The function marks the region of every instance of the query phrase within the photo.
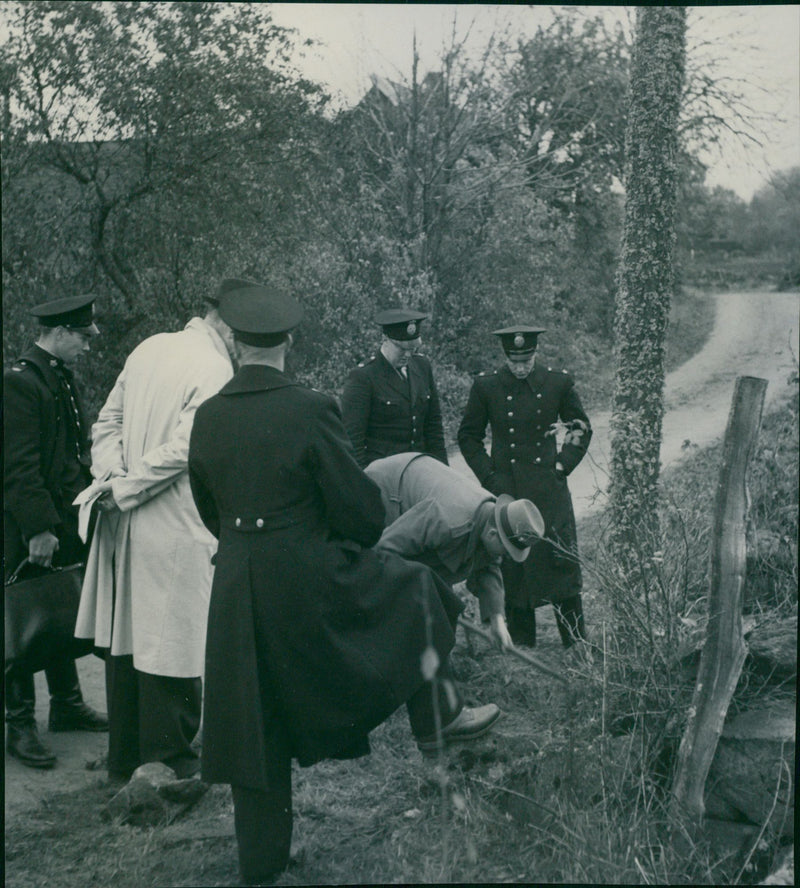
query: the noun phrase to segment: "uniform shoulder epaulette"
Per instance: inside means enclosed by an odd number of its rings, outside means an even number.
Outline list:
[[[485,377],[489,377],[497,374],[497,368],[492,370],[486,370],[478,372],[476,375],[477,378]]]
[[[359,362],[357,366],[359,367],[357,368],[362,368],[366,366],[367,364],[371,363],[376,360],[376,355],[372,355],[372,356],[364,361]]]
[[[20,359],[14,363],[11,368],[13,372],[21,372],[29,367],[29,362],[25,359]]]

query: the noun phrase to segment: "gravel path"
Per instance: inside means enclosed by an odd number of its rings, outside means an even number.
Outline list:
[[[767,402],[789,397],[792,389],[786,381],[797,366],[800,293],[747,292],[718,295],[715,327],[708,344],[697,356],[668,376],[666,384],[666,412],[661,462],[665,467],[676,464],[692,447],[705,447],[724,435],[735,379],[742,374],[768,378]],[[5,755],[5,818],[36,805],[50,792],[72,790],[105,777],[105,773],[86,770],[86,763],[99,758],[106,752],[107,735],[78,733],[52,734],[46,731],[48,699],[43,672],[36,676],[38,724],[43,737],[60,758],[53,771],[36,771]],[[604,505],[609,451],[609,412],[592,415],[594,434],[589,454],[569,479],[578,518]],[[105,687],[102,661],[90,655],[77,662],[86,701],[96,708],[105,711]],[[451,464],[472,476],[459,453],[451,455]]]

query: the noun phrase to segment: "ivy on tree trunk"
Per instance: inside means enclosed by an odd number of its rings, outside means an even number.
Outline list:
[[[678,123],[685,66],[686,11],[684,7],[638,7],[632,60],[625,151],[625,219],[615,307],[615,342],[616,376],[612,420],[610,504],[613,524],[611,540],[617,562],[625,576],[638,575],[659,547],[658,496],[659,461],[662,432],[665,340],[674,281],[673,250],[675,239],[675,211],[678,170]]]

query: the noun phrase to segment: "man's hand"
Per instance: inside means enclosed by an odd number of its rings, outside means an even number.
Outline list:
[[[49,531],[44,531],[30,538],[28,546],[28,558],[31,563],[45,567],[51,567],[53,557],[59,546],[59,541],[57,537]]]
[[[103,491],[95,502],[98,509],[104,512],[110,512],[120,509],[114,497],[112,489],[111,480],[105,482],[100,486]]]
[[[507,628],[504,615],[500,614],[490,616],[490,630],[494,639],[502,650],[508,650],[514,647],[510,634]]]

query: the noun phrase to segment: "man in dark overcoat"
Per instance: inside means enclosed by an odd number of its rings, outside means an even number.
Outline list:
[[[368,732],[406,702],[412,729],[421,750],[435,748],[437,737],[433,696],[437,696],[444,740],[469,740],[489,729],[500,713],[496,706],[464,708],[447,666],[461,600],[425,566],[370,549],[383,531],[384,510],[379,489],[357,466],[335,400],[287,378],[283,363],[303,311],[295,300],[261,284],[227,293],[218,312],[234,331],[239,369],[231,381],[197,410],[190,441],[189,472],[194,499],[203,522],[219,540],[207,631],[202,779],[232,785],[240,870],[246,885],[268,880],[287,865],[292,831],[291,759],[306,767],[324,758],[351,758],[369,753]]]
[[[533,500],[545,519],[545,539],[534,545],[530,557],[522,564],[506,559],[503,564],[508,628],[515,643],[535,645],[536,631],[535,608],[549,602],[554,605],[557,623],[564,647],[585,636],[581,596],[582,576],[578,558],[575,518],[566,479],[586,453],[593,432],[571,377],[566,371],[556,371],[535,361],[538,336],[545,330],[527,325],[518,325],[494,331],[499,338],[506,358],[505,366],[475,378],[457,437],[462,454],[482,485],[495,494],[504,493]],[[491,453],[487,453],[484,442],[488,425],[491,430]],[[559,448],[559,426],[564,437]]]
[[[447,464],[447,458],[439,397],[430,362],[417,351],[420,345],[420,325],[427,315],[403,308],[394,308],[382,312],[374,319],[382,327],[383,341],[377,354],[351,371],[344,387],[342,398],[343,420],[354,449],[357,462],[363,468],[375,459],[411,451],[426,453]]]
[[[72,500],[90,482],[88,424],[71,367],[90,347],[90,342],[99,332],[93,320],[93,295],[83,295],[48,301],[30,309],[40,324],[36,343],[4,373],[4,573],[6,580],[26,558],[39,567],[64,566],[85,560],[86,547],[78,535],[78,515]],[[40,740],[35,719],[35,689],[33,675],[18,663],[5,670],[5,693],[8,752],[30,768],[53,768],[57,756]],[[45,671],[50,696],[49,730],[54,731],[84,730],[107,731],[107,719],[84,703],[74,660],[70,658],[51,661]]]

